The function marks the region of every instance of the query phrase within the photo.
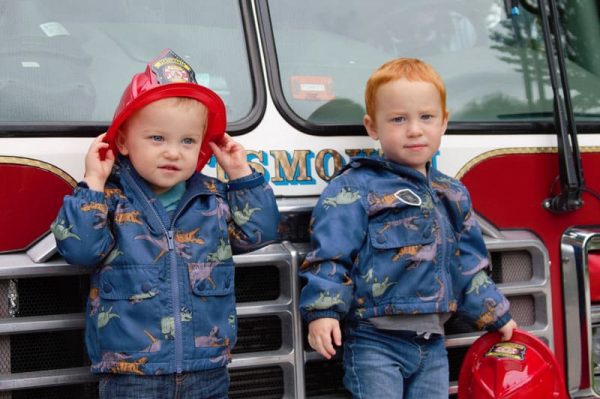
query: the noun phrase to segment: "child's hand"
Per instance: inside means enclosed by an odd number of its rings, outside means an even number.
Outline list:
[[[512,338],[513,330],[517,328],[518,327],[516,322],[512,319],[508,322],[498,330],[501,333],[502,337],[502,341],[508,341]]]
[[[227,174],[230,180],[239,178],[250,175],[252,172],[248,164],[245,148],[240,144],[234,140],[227,133],[219,143],[210,142],[209,144],[218,162]]]
[[[115,157],[112,151],[108,149],[109,144],[102,141],[106,133],[103,133],[96,138],[90,146],[85,159],[85,169],[84,180],[92,190],[100,192],[104,190],[105,183],[110,174],[115,161]],[[103,161],[100,155],[100,149],[107,149],[105,158]]]
[[[333,343],[337,346],[341,346],[342,340],[340,326],[338,320],[333,318],[321,318],[313,321],[308,325],[309,332],[308,337],[308,341],[311,347],[327,359],[331,359],[336,353],[332,343],[332,336],[333,338]]]

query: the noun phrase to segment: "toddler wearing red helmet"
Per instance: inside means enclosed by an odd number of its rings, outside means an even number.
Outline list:
[[[168,49],[148,65],[144,73],[136,74],[125,90],[109,130],[94,140],[86,156],[84,180],[67,196],[52,227],[59,251],[69,263],[93,268],[86,317],[86,346],[91,362],[91,371],[100,375],[100,398],[143,397],[227,398],[229,379],[226,367],[237,335],[233,254],[259,248],[277,239],[278,211],[273,192],[262,176],[249,167],[244,148],[225,133],[226,120],[224,104],[217,94],[195,82],[193,70],[185,61]],[[199,172],[213,154],[230,179],[227,184]]]

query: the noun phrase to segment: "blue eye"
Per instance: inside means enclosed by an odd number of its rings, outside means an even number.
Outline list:
[[[162,136],[158,135],[153,135],[150,137],[153,141],[157,142],[161,142],[165,140],[164,139]]]
[[[429,120],[433,118],[434,118],[434,116],[429,114],[426,114],[421,117],[424,120]]]
[[[403,116],[396,116],[398,117],[393,117],[391,120],[392,122],[397,123],[401,123],[405,121],[407,119]]]
[[[195,140],[191,138],[186,138],[182,140],[183,144],[190,145],[195,143]]]

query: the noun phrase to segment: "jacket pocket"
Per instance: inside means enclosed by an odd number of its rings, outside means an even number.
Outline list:
[[[96,314],[91,317],[96,317],[96,326],[100,348],[104,351],[139,352],[152,343],[148,337],[160,324],[160,292],[158,268],[154,265],[137,265],[124,267],[107,268],[100,273],[98,284],[98,292],[100,303]]]
[[[218,262],[198,262],[198,263],[188,263],[189,278],[192,291],[196,296],[221,296],[231,294],[234,289],[234,267],[232,263],[227,264],[222,264]]]
[[[371,244],[375,249],[382,250],[418,245],[422,245],[434,242],[433,219],[418,216],[406,216],[402,218],[389,219],[383,222],[373,223],[369,225],[369,233]]]
[[[372,262],[368,266],[369,270],[362,271],[367,289],[375,304],[396,303],[408,303],[416,300],[421,296],[427,296],[431,294],[431,289],[435,284],[435,269],[430,266],[434,264],[438,252],[435,236],[433,220],[418,213],[408,216],[405,212],[369,225],[369,239],[372,250]]]
[[[236,340],[237,320],[236,316],[234,283],[235,275],[234,263],[230,260],[222,263],[212,262],[189,263],[188,267],[190,283],[192,292],[194,344],[194,348],[202,352],[196,356],[207,357],[212,361],[226,364],[230,359],[230,349]]]

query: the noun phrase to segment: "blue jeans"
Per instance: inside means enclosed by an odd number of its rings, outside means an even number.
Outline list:
[[[344,384],[356,399],[391,398],[414,399],[449,399],[449,373],[447,353],[442,335],[433,334],[427,339],[410,331],[377,330],[370,322],[348,322],[345,329],[344,354]]]
[[[99,399],[106,399],[228,399],[229,375],[226,366],[210,370],[187,373],[143,376],[123,374],[101,374],[99,384]]]

